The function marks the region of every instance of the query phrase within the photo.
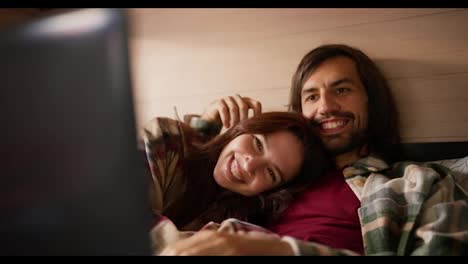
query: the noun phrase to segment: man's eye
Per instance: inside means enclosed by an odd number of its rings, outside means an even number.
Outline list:
[[[310,95],[308,96],[307,96],[305,101],[315,101],[319,98],[318,97],[317,95]]]
[[[352,90],[348,88],[337,88],[336,91],[339,95],[340,94],[346,93]]]

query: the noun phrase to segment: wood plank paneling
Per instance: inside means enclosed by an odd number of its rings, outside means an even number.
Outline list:
[[[284,110],[287,103],[291,76],[301,57],[313,47],[326,43],[344,43],[361,48],[373,58],[385,73],[392,85],[401,114],[402,134],[405,142],[468,140],[468,115],[463,111],[468,101],[468,33],[468,9],[337,9],[237,10],[154,10],[156,15],[151,17],[151,10],[136,10],[144,15],[133,20],[138,22],[132,35],[131,44],[135,100],[138,111],[136,122],[140,125],[156,115],[174,116],[173,106],[177,106],[180,117],[188,113],[201,113],[209,102],[217,98],[238,93],[261,100],[265,110]]]
[[[306,32],[313,33],[365,24],[369,24],[428,15],[432,14],[449,12],[456,9],[408,9],[403,8],[387,9],[363,8],[324,8],[304,8],[300,9],[276,8],[255,9],[249,8],[236,9],[232,8],[186,9],[182,8],[172,9],[130,9],[133,24],[132,31],[132,38],[153,38],[173,41],[190,40],[192,44],[202,43],[203,45],[210,44],[222,44],[237,43],[279,36],[281,37]]]

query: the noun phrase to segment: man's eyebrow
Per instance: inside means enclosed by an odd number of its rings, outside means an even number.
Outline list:
[[[303,89],[301,93],[302,95],[310,93],[317,91],[318,91],[318,88],[312,87],[304,89]]]
[[[283,183],[284,181],[283,173],[282,172],[276,164],[272,164],[275,169],[278,173],[278,175],[280,178],[280,183]],[[268,135],[263,135],[264,140],[265,142],[265,146],[268,151],[269,148]]]
[[[347,83],[354,84],[354,82],[352,79],[345,77],[346,78],[342,78],[335,81],[330,84],[330,87],[334,87],[344,83]],[[303,89],[301,93],[302,95],[317,91],[319,89],[316,87],[311,87]]]
[[[352,79],[348,78],[343,78],[338,80],[337,80],[333,82],[332,82],[330,86],[332,87],[337,86],[341,84],[346,83],[354,84],[354,81]]]

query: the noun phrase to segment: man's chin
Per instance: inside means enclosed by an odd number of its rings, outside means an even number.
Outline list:
[[[326,145],[326,147],[331,154],[335,156],[338,155],[350,152],[354,149],[355,149],[355,147],[351,145],[334,145],[330,146]]]
[[[339,139],[340,138],[329,139],[324,141],[324,144],[327,150],[333,155],[338,155],[346,153],[353,151],[361,146],[362,146],[362,140],[357,139],[359,138],[354,137],[347,140]]]

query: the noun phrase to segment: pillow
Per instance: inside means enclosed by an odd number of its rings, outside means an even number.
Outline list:
[[[450,169],[453,173],[456,183],[462,187],[465,191],[468,190],[468,156],[464,157],[465,158],[452,159],[433,161],[431,162],[436,163],[442,165]]]

